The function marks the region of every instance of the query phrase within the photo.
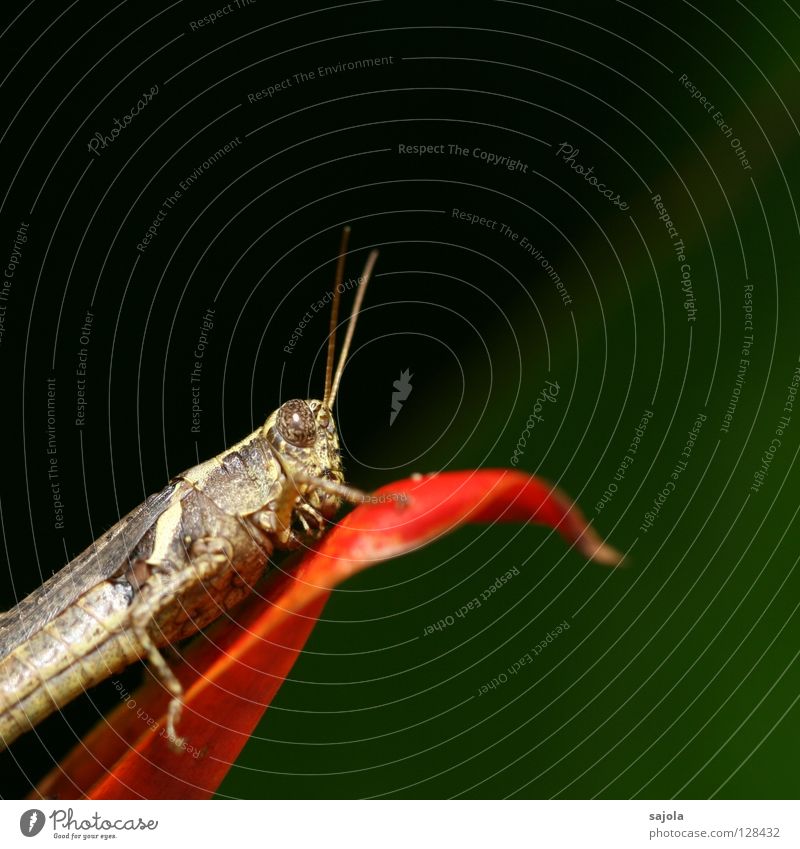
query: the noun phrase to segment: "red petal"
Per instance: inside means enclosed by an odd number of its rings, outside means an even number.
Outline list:
[[[421,546],[467,522],[514,521],[548,524],[587,556],[609,565],[619,564],[621,557],[601,540],[568,498],[546,481],[511,470],[478,470],[435,474],[391,484],[374,493],[379,502],[356,507],[288,572],[273,572],[255,594],[237,609],[235,622],[225,617],[190,644],[175,672],[186,689],[185,706],[178,730],[192,748],[176,753],[161,734],[168,699],[160,684],[152,679],[133,695],[134,705],[122,703],[39,785],[38,792],[50,798],[207,798],[214,794],[294,663],[334,587],[362,569]]]

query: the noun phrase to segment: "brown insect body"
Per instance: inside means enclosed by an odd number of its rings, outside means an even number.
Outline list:
[[[166,488],[133,511],[41,587],[0,618],[0,749],[83,691],[139,659],[146,658],[173,696],[168,721],[168,733],[174,738],[182,688],[157,649],[191,635],[248,596],[263,573],[274,549],[291,549],[319,537],[344,500],[360,502],[365,495],[345,485],[337,433],[331,410],[364,290],[376,257],[373,251],[365,269],[336,376],[332,382],[333,345],[330,341],[324,400],[288,400],[255,431],[223,453],[178,475]],[[344,235],[337,277],[340,283],[346,239]],[[332,341],[338,301],[333,302]]]

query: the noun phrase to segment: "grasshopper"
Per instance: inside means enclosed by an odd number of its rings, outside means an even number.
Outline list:
[[[139,659],[146,659],[171,696],[167,716],[167,736],[177,747],[182,743],[176,730],[181,711],[182,687],[159,650],[197,632],[247,596],[263,573],[274,550],[289,550],[318,538],[344,502],[362,503],[371,496],[345,484],[337,433],[332,411],[364,295],[378,254],[371,251],[358,285],[339,360],[334,374],[335,340],[349,229],[342,233],[330,319],[323,400],[288,400],[272,413],[262,426],[221,454],[174,477],[162,491],[148,498],[14,608],[0,615],[0,750],[80,693]]]

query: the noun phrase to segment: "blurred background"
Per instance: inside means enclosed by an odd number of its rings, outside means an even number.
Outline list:
[[[331,290],[341,227],[352,224],[347,276],[355,280],[371,247],[381,251],[335,409],[350,483],[368,489],[416,472],[511,465],[554,481],[575,499],[601,535],[627,555],[628,567],[614,571],[588,562],[548,529],[516,526],[470,527],[409,556],[375,567],[336,590],[295,668],[219,792],[230,797],[796,798],[800,680],[798,489],[800,338],[797,333],[800,17],[797,4],[474,3],[354,2],[339,6],[144,2],[101,8],[86,2],[5,9],[0,208],[4,471],[0,485],[3,537],[0,608],[10,607],[174,474],[243,437],[289,397],[321,397],[328,313],[312,306]],[[0,792],[22,796],[119,698],[107,682],[0,755]],[[478,697],[478,692],[565,621],[571,626],[508,682]],[[427,627],[453,614],[513,567],[519,572],[477,610],[426,637]],[[393,383],[410,372],[408,396],[391,422]],[[559,390],[524,436],[539,394],[554,383]],[[121,679],[133,687],[144,672],[133,667]],[[54,480],[64,512],[54,509]]]

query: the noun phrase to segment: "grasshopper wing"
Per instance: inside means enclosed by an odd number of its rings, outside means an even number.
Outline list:
[[[5,613],[0,613],[0,660],[29,638],[83,594],[102,581],[113,577],[125,568],[137,544],[174,498],[178,490],[188,485],[183,481],[174,481],[136,507],[42,585]]]

